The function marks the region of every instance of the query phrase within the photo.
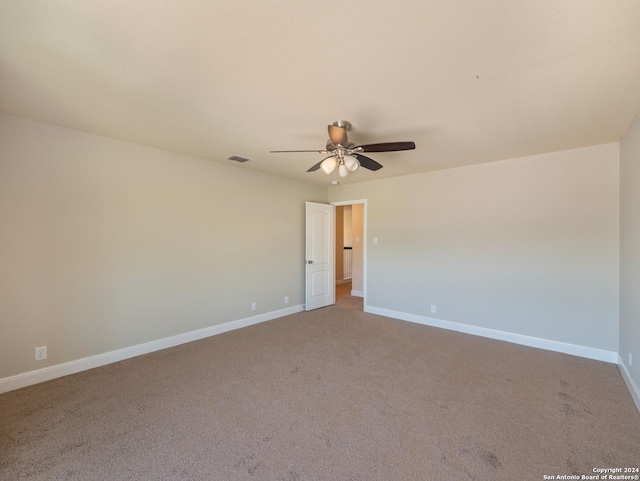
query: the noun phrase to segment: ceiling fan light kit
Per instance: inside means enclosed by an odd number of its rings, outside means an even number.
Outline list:
[[[360,165],[359,161],[355,157],[348,155],[342,155],[341,157],[339,153],[335,156],[331,156],[322,161],[319,168],[327,175],[331,174],[338,167],[338,175],[341,177],[346,177],[348,173],[356,170]]]
[[[349,155],[345,155],[344,158],[344,163],[347,169],[351,172],[355,171],[359,166],[360,165],[357,159],[356,158]]]
[[[327,158],[322,162],[320,167],[323,172],[328,175],[332,173],[335,169],[337,165],[337,162],[335,157],[332,156]]]
[[[320,169],[327,175],[331,174],[337,168],[339,177],[343,178],[361,166],[366,169],[374,171],[384,167],[374,160],[361,154],[364,152],[389,152],[415,149],[415,143],[410,141],[404,142],[392,142],[372,144],[357,146],[348,140],[347,132],[351,127],[351,122],[343,120],[339,120],[328,126],[329,139],[326,145],[326,150],[306,150],[274,151],[270,153],[301,152],[314,152],[331,155],[307,170],[307,172],[313,172]]]

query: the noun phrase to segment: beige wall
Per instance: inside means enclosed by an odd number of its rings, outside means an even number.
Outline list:
[[[344,277],[344,206],[336,206],[335,211],[335,221],[336,225],[335,232],[335,277],[336,281],[342,281]]]
[[[352,293],[362,295],[364,291],[363,279],[364,241],[364,204],[353,204],[351,209],[352,231]]]
[[[327,202],[327,189],[252,171],[0,114],[0,378],[283,308],[285,295],[290,297],[290,306],[304,304],[304,201]],[[48,360],[35,363],[34,347],[48,345]],[[251,312],[251,302],[257,302],[258,310]]]
[[[636,385],[636,390],[640,384],[640,116],[635,119],[621,142],[621,257],[620,261],[621,271],[620,324],[620,355],[622,360]],[[633,365],[629,366],[629,356],[630,351],[633,355]]]
[[[615,352],[618,348],[619,248],[619,144],[615,143],[555,153],[350,185],[349,191],[330,187],[330,202],[368,199],[367,302],[370,306]],[[430,304],[437,304],[438,314],[430,314]],[[379,244],[371,243],[376,236]]]
[[[368,305],[597,348],[619,352],[626,363],[629,350],[640,344],[638,295],[640,264],[639,196],[640,121],[636,120],[620,143],[353,185],[347,190],[322,188],[221,164],[0,114],[0,378],[283,308],[283,296],[290,296],[290,305],[302,304],[304,295],[304,203],[368,199]],[[35,363],[33,348],[47,344],[50,359]],[[636,368],[629,369],[637,384],[639,355],[634,351]],[[438,304],[438,314],[429,314],[429,304]],[[250,311],[250,302],[258,302],[258,312]]]
[[[344,212],[344,230],[343,234],[344,238],[344,246],[349,247],[353,247],[352,230],[352,206],[350,205],[343,206]]]

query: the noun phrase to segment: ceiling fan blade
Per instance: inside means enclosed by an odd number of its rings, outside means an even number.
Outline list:
[[[322,162],[326,159],[324,159],[322,160],[307,170],[307,172],[312,172],[316,171],[320,169]]]
[[[274,151],[270,151],[270,153],[302,153],[306,152],[313,153],[327,153],[327,151],[325,150],[272,150]]]
[[[374,160],[361,154],[353,153],[355,154],[351,154],[356,157],[360,163],[361,167],[374,171],[380,170],[383,166]]]
[[[345,146],[348,144],[347,134],[346,132],[346,128],[334,125],[328,125],[328,131],[331,142],[335,145],[339,144]]]
[[[385,152],[396,151],[411,150],[415,149],[415,143],[410,141],[404,142],[392,142],[371,144],[363,145],[359,146],[363,152]]]

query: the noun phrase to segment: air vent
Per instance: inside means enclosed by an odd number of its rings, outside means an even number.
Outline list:
[[[228,160],[234,161],[236,162],[243,163],[248,161],[252,159],[250,159],[245,157],[235,155],[231,155],[233,156],[228,157]]]

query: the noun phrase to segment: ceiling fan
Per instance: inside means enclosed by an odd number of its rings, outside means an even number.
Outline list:
[[[297,150],[271,151],[271,153],[284,153],[313,152],[330,155],[310,168],[306,172],[313,172],[321,169],[325,174],[330,174],[337,168],[339,177],[346,177],[349,172],[353,172],[360,166],[375,172],[384,166],[361,153],[366,152],[387,152],[409,150],[415,149],[415,143],[410,141],[369,144],[356,146],[348,140],[347,132],[351,127],[351,123],[341,119],[328,126],[329,139],[324,150]]]

